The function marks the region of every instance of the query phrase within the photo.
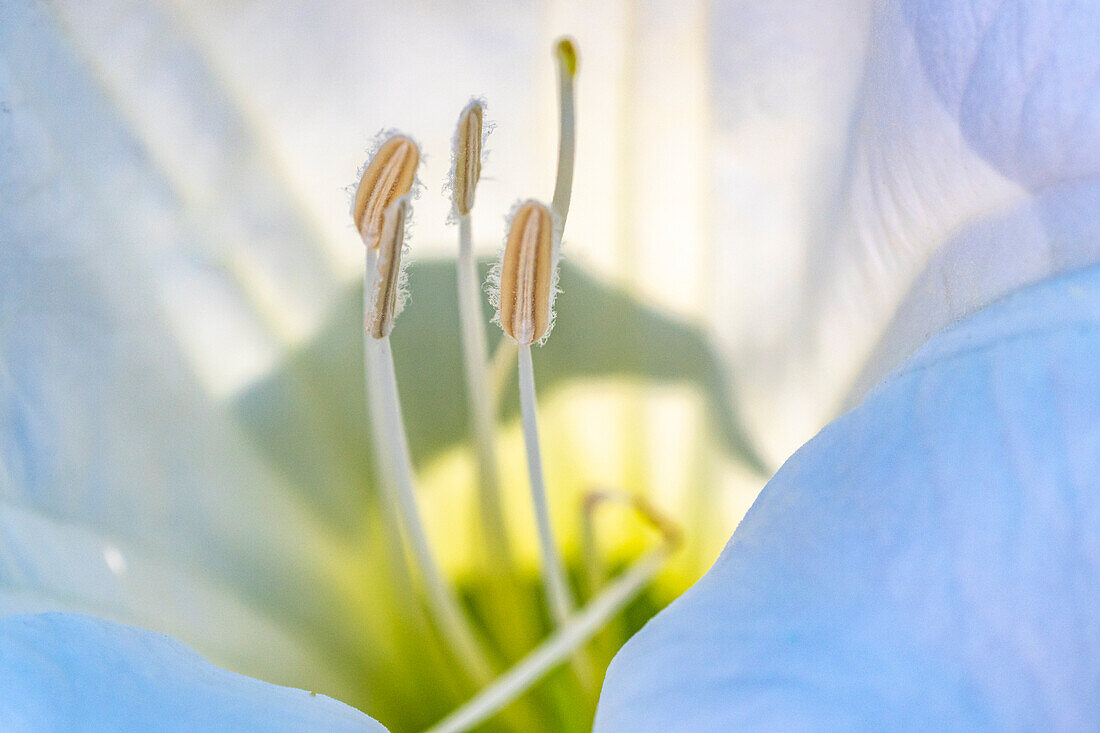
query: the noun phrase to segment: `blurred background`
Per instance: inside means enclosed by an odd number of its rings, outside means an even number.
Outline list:
[[[395,128],[415,136],[424,151],[412,238],[411,303],[397,323],[393,345],[433,548],[508,662],[547,631],[536,601],[513,639],[501,630],[514,620],[495,617],[474,519],[474,466],[467,442],[453,278],[457,238],[444,189],[458,113],[473,96],[485,98],[493,128],[473,216],[474,247],[487,261],[499,252],[506,213],[517,198],[551,198],[558,141],[553,39],[569,34],[578,45],[577,162],[557,326],[535,358],[552,511],[570,563],[578,566],[581,497],[607,486],[646,496],[685,531],[686,544],[650,591],[592,647],[597,664],[708,568],[771,472],[912,344],[894,346],[869,373],[864,366],[931,250],[966,215],[1019,197],[1019,190],[976,159],[954,133],[937,136],[935,124],[892,125],[934,97],[914,65],[900,10],[888,3],[769,1],[275,2],[40,2],[5,0],[0,13],[2,320],[5,544],[0,545],[4,610],[79,609],[176,634],[224,666],[268,680],[316,689],[358,706],[398,732],[427,725],[473,692],[415,620],[402,616],[378,523],[379,507],[362,402],[360,283],[363,251],[348,214],[351,186],[379,130]],[[509,525],[532,600],[538,598],[537,555],[514,398],[506,398],[499,429]],[[517,706],[519,720],[578,730],[589,726],[596,695],[562,672]],[[935,191],[954,206],[942,220],[909,220],[882,204],[882,192],[945,177],[937,164],[983,185]],[[596,525],[602,559],[615,570],[655,540],[636,516],[608,509]],[[877,172],[930,146],[950,150],[926,171],[886,179]]]

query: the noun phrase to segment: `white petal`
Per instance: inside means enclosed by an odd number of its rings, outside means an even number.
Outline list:
[[[222,398],[281,358],[289,340],[280,309],[317,313],[321,286],[332,281],[277,188],[267,184],[266,163],[221,107],[182,41],[169,75],[191,67],[197,78],[154,81],[159,43],[174,37],[152,10],[113,14],[71,30],[80,37],[75,45],[55,13],[79,12],[74,6],[16,2],[0,4],[0,195],[0,518],[0,579],[5,609],[79,608],[179,635],[225,665],[282,682],[352,685],[323,664],[318,646],[343,612],[334,578],[316,568],[333,555],[330,540],[317,526],[308,501],[259,458]],[[151,106],[174,104],[171,94],[182,94],[226,124],[210,127],[217,152],[202,163],[196,146],[207,121],[173,117],[166,137],[159,138],[114,94],[149,92]],[[83,35],[103,26],[118,37],[138,78],[115,79],[99,49]],[[174,142],[191,148],[194,183],[209,198],[198,202],[171,172],[187,154],[165,167],[164,148]],[[249,283],[253,280],[276,283],[288,301],[271,312]],[[122,42],[140,30],[150,41],[142,56]],[[258,210],[242,199],[253,186],[264,192]],[[269,228],[254,232],[246,220],[270,217]],[[262,660],[254,652],[267,646],[274,654]]]
[[[1100,172],[1100,61],[1094,51],[1100,16],[1091,3],[975,2],[936,2],[744,4],[719,15],[724,43],[716,47],[721,218],[716,229],[724,259],[717,272],[725,294],[724,331],[738,350],[742,382],[748,385],[752,418],[778,460],[848,402],[848,406],[931,335],[970,312],[1027,283],[1097,261],[1095,193],[1088,182]]]
[[[37,511],[0,500],[0,614],[61,610],[84,611],[126,623],[141,623],[194,640],[213,657],[231,663],[236,668],[278,680],[307,681],[317,685],[334,685],[334,677],[317,650],[304,643],[305,633],[273,618],[270,605],[248,598],[248,593],[224,584],[217,573],[207,573],[198,566],[183,565],[183,558],[166,559],[135,543],[100,534],[78,524],[49,519]]]

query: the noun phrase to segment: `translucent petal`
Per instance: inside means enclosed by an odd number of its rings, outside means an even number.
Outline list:
[[[749,420],[778,460],[855,400],[938,330],[1024,284],[1098,261],[1095,213],[1093,183],[1100,172],[1100,79],[1094,41],[1100,34],[1100,14],[1092,3],[1014,1],[842,3],[808,1],[795,3],[742,3],[717,12],[713,61],[717,115],[719,219],[716,225],[719,293],[727,293],[719,326],[740,356]]]
[[[157,145],[112,94],[111,82],[53,14],[71,9],[32,3],[0,5],[0,136],[0,238],[0,527],[0,575],[5,611],[78,608],[179,635],[222,664],[278,681],[333,686],[339,675],[317,662],[342,608],[334,579],[316,569],[333,547],[285,478],[262,462],[225,407],[223,393],[271,368],[289,338],[278,311],[266,310],[250,281],[277,282],[290,310],[299,296],[316,304],[323,271],[281,202],[277,188],[264,188],[263,205],[276,225],[252,238],[227,235],[248,225],[214,222],[161,163]],[[229,218],[252,215],[236,197],[243,179],[261,186],[260,157],[242,150],[204,178],[205,196],[224,192]],[[202,78],[187,86],[164,82],[162,91],[202,95]],[[255,651],[269,645],[277,654],[263,659]],[[217,146],[241,144],[235,132]]]

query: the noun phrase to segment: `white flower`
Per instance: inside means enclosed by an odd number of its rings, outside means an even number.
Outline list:
[[[499,215],[517,195],[550,193],[554,158],[552,69],[537,52],[564,30],[585,50],[579,95],[578,166],[568,233],[569,258],[716,332],[737,372],[749,430],[775,464],[935,331],[1021,284],[1096,260],[1093,177],[1096,172],[1096,55],[1078,25],[1009,2],[995,8],[865,2],[594,4],[577,9],[483,2],[473,9],[438,2],[46,2],[0,0],[0,612],[77,611],[173,634],[226,668],[388,711],[409,705],[388,673],[407,661],[390,638],[379,568],[384,544],[369,521],[362,456],[332,406],[358,397],[315,390],[298,349],[319,337],[361,264],[340,186],[359,163],[370,132],[389,125],[415,131],[441,178],[454,117],[472,93],[485,94],[498,121],[473,221],[483,251],[497,241]],[[669,448],[654,461],[667,503],[689,506],[710,528],[688,527],[703,565],[716,538],[725,538],[760,482],[742,475],[693,500],[687,466],[699,406],[634,394],[601,396],[574,420],[580,461],[602,477],[625,429],[631,436],[620,465],[658,441]],[[425,195],[417,207],[419,252],[454,252],[446,198]],[[1031,79],[1024,97],[983,98],[965,80],[1010,78]],[[937,42],[963,49],[972,21],[991,32],[965,55],[942,55]],[[591,416],[617,413],[646,418],[616,431]],[[1009,230],[1012,256],[993,256],[985,243]],[[292,386],[270,400],[265,379]]]

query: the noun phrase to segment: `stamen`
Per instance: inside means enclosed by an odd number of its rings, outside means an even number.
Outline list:
[[[572,591],[569,587],[564,563],[554,537],[545,482],[537,423],[535,387],[530,345],[520,345],[519,350],[519,386],[521,409],[521,416],[528,462],[528,472],[543,567],[543,582],[552,616],[559,625],[565,622],[573,610],[575,604]]]
[[[371,338],[378,339],[389,336],[393,328],[395,318],[399,311],[400,299],[399,294],[406,221],[410,207],[408,195],[398,199],[384,211],[380,235],[376,246],[378,250],[376,272],[371,298],[372,306],[365,326]]]
[[[518,346],[513,340],[506,338],[500,338],[492,355],[489,368],[490,378],[490,399],[491,411],[495,414],[499,412],[504,396],[504,392],[513,375],[517,361]]]
[[[531,344],[545,336],[551,322],[551,297],[553,289],[553,217],[546,206],[533,199],[519,205],[512,219],[496,277],[499,285],[496,295],[498,310],[497,318],[506,334],[518,344],[519,386],[522,422],[528,462],[528,472],[543,567],[543,583],[553,618],[560,624],[568,617],[574,606],[573,595],[568,585],[564,564],[553,535],[541,458],[536,412],[536,400],[531,351]]]
[[[397,199],[409,193],[413,185],[420,155],[417,145],[407,136],[399,134],[388,138],[379,148],[364,171],[357,189],[352,212],[353,220],[365,244],[370,248],[377,247],[382,227],[383,214]]]
[[[452,185],[453,207],[458,216],[459,232],[459,249],[457,277],[464,369],[478,469],[478,499],[481,527],[486,537],[487,555],[495,577],[500,578],[510,575],[514,568],[503,514],[497,456],[494,446],[493,405],[490,394],[487,337],[481,307],[476,263],[473,252],[470,213],[474,204],[475,190],[480,176],[483,127],[483,103],[475,99],[464,108],[460,116],[456,133]]]
[[[478,100],[473,100],[464,108],[459,120],[456,140],[453,188],[454,207],[459,216],[469,215],[474,203],[476,187],[479,181],[481,169],[481,156],[483,125],[483,104]]]
[[[353,214],[367,247],[364,274],[364,310],[368,336],[364,344],[364,368],[367,384],[368,408],[376,451],[382,475],[382,487],[388,504],[398,515],[404,535],[423,582],[428,607],[455,657],[474,680],[481,684],[490,677],[492,666],[475,629],[465,613],[455,591],[447,582],[431,551],[416,499],[414,473],[401,408],[389,335],[401,304],[401,264],[405,227],[410,209],[407,197],[399,196],[379,212],[376,235],[371,235],[373,209],[407,182],[406,192],[415,176],[415,166],[408,168],[407,161],[418,158],[416,147],[406,138],[398,137],[385,142],[368,166],[360,185]],[[360,210],[360,198],[365,202]]]
[[[464,611],[453,587],[448,583],[431,550],[416,498],[415,480],[401,408],[390,341],[388,337],[367,340],[364,359],[368,385],[368,404],[377,456],[382,473],[382,487],[391,510],[399,514],[405,537],[423,583],[428,607],[449,647],[466,672],[478,683],[484,683],[491,675],[492,666],[475,629]]]
[[[504,331],[520,345],[530,345],[544,336],[550,323],[550,306],[553,256],[552,258],[553,226],[550,210],[538,202],[531,200],[521,205],[512,219],[500,267],[499,321]]]

